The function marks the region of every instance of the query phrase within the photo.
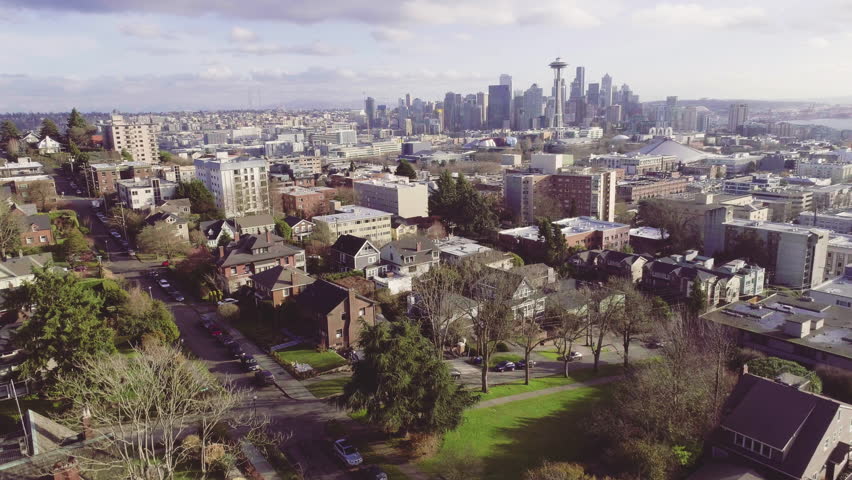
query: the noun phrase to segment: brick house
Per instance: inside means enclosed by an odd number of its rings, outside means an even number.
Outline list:
[[[319,280],[309,285],[297,299],[298,305],[303,313],[303,324],[299,325],[300,329],[315,336],[317,344],[334,349],[343,349],[353,347],[357,344],[362,326],[362,322],[371,325],[375,324],[375,303],[369,299],[358,294],[355,290],[324,280]]]
[[[251,284],[254,290],[255,297],[261,301],[270,300],[274,307],[282,305],[288,298],[296,296],[304,291],[306,287],[316,281],[314,278],[295,268],[289,267],[284,267],[279,265],[251,276]]]
[[[46,215],[19,215],[18,218],[20,228],[20,232],[21,245],[26,248],[29,247],[38,247],[56,244],[51,228],[50,216]]]
[[[332,213],[330,203],[334,198],[337,193],[335,189],[326,187],[312,187],[293,186],[289,187],[285,187],[280,190],[282,210],[285,212],[294,213],[301,217],[309,219],[314,216]]]
[[[306,260],[304,250],[285,243],[284,239],[267,231],[265,234],[240,235],[235,233],[234,241],[227,246],[219,247],[216,263],[217,277],[217,282],[225,293],[230,294],[249,284],[252,276],[278,266],[304,269]]]

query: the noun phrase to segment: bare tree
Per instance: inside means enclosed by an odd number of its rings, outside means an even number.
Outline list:
[[[570,356],[573,349],[574,344],[585,335],[588,326],[586,316],[555,302],[548,302],[546,313],[545,312],[546,324],[551,327],[552,333],[549,338],[553,338],[557,348],[557,352],[563,363],[563,372],[565,377],[568,377],[568,365],[571,360]]]
[[[440,266],[432,269],[427,273],[413,280],[412,293],[415,299],[415,316],[428,326],[430,339],[436,348],[436,352],[439,358],[443,358],[443,353],[450,335],[451,327],[454,321],[465,315],[464,306],[458,302],[464,300],[458,297],[461,289],[461,276],[457,270],[448,266]]]
[[[626,369],[629,365],[629,350],[631,341],[640,335],[647,333],[651,330],[655,316],[651,299],[638,290],[633,282],[628,279],[614,279],[613,286],[618,286],[617,293],[624,296],[623,302],[624,306],[613,324],[613,332],[621,337],[623,352],[623,364]]]
[[[189,245],[188,241],[178,235],[177,227],[162,221],[152,225],[146,226],[139,234],[136,239],[139,246],[145,253],[155,253],[158,255],[163,255],[169,258],[178,254],[183,254],[189,249]]]
[[[538,344],[547,338],[543,326],[543,318],[538,318],[534,315],[522,315],[518,323],[515,324],[515,338],[520,341],[524,351],[524,358],[526,367],[524,384],[528,386],[530,378],[530,354]]]
[[[19,247],[21,242],[20,237],[21,233],[19,219],[17,215],[12,212],[10,206],[4,201],[0,201],[0,254],[5,259],[8,253]]]
[[[118,469],[122,471],[121,478],[169,480],[173,478],[177,467],[195,454],[180,440],[192,432],[200,439],[202,472],[206,476],[209,464],[204,457],[214,439],[214,426],[225,420],[231,410],[241,403],[241,394],[219,384],[201,364],[186,359],[177,347],[152,344],[141,348],[134,356],[116,355],[85,360],[79,366],[79,372],[59,379],[56,390],[61,397],[71,402],[70,417],[75,420],[81,417],[88,419],[89,426],[100,440],[99,448],[109,454],[92,458],[80,458],[82,467],[93,471]]]
[[[55,201],[56,193],[53,183],[48,181],[37,181],[29,184],[27,191],[29,195],[29,199],[34,203],[40,211],[46,211],[49,203],[53,203]]]
[[[587,317],[588,325],[587,332],[594,359],[594,372],[599,370],[600,355],[604,347],[607,334],[611,333],[623,313],[624,307],[624,295],[619,289],[619,279],[611,279],[607,284],[601,287],[585,289],[584,295],[589,299]]]

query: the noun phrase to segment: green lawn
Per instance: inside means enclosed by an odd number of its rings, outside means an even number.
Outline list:
[[[489,366],[492,367],[498,363],[502,361],[510,361],[515,362],[523,360],[523,356],[517,354],[507,353],[498,353],[492,355],[489,360]]]
[[[522,380],[512,383],[497,385],[489,388],[489,394],[478,394],[481,401],[494,399],[512,395],[572,384],[587,381],[594,378],[611,376],[620,374],[623,370],[622,364],[609,364],[601,366],[599,371],[596,375],[592,368],[586,368],[575,370],[570,372],[568,377],[561,375],[555,375],[535,378],[531,378],[529,385],[524,385]]]
[[[560,461],[580,461],[597,448],[583,435],[582,424],[591,408],[606,395],[606,387],[587,387],[481,409],[469,410],[465,413],[463,424],[456,430],[447,434],[442,447],[437,455],[420,463],[423,469],[436,474],[447,468],[446,463],[452,461],[461,461],[468,465],[474,465],[481,461],[482,472],[470,478],[515,480],[522,477],[524,471],[539,464],[545,459]]]
[[[560,355],[558,352],[554,351],[544,351],[546,350],[538,351],[538,350],[534,352],[550,360],[560,361]]]
[[[304,385],[316,398],[325,398],[334,395],[342,394],[344,385],[349,381],[349,377],[341,377],[327,380],[323,380],[312,382],[305,382]]]
[[[269,324],[265,324],[260,321],[253,319],[248,319],[249,315],[244,315],[244,317],[230,323],[241,332],[241,333],[261,347],[274,345],[282,343],[285,337],[280,330]]]
[[[324,372],[347,364],[346,360],[336,353],[332,351],[318,352],[314,347],[302,344],[279,351],[275,352],[275,354],[279,360],[291,362],[306,363],[312,366],[318,372]]]

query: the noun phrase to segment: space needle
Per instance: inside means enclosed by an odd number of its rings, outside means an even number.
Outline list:
[[[552,123],[553,127],[559,132],[564,128],[564,123],[563,108],[564,100],[561,85],[561,72],[568,64],[557,57],[554,61],[549,64],[550,68],[554,70],[555,78],[554,82],[555,98],[555,109],[554,120]]]

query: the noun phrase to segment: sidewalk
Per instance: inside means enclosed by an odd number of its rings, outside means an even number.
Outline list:
[[[566,385],[512,395],[498,398],[477,403],[471,408],[474,409],[488,408],[516,401],[523,400],[560,392],[610,383],[616,381],[620,380],[624,377],[620,375],[599,378],[583,382]]]
[[[260,474],[264,480],[280,480],[280,478],[275,470],[257,449],[254,445],[244,440],[243,439],[240,443],[241,448],[246,457],[254,467],[258,474]]]

